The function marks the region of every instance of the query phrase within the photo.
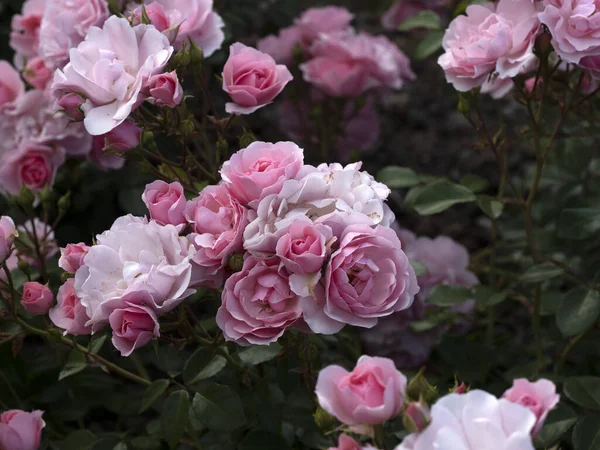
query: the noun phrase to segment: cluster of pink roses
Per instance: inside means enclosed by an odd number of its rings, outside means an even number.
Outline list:
[[[38,410],[30,412],[26,412],[21,410],[9,410],[0,414],[0,448],[8,450],[37,450],[40,446],[42,430],[45,426],[45,422],[42,418],[43,412]]]
[[[533,450],[532,437],[540,431],[549,412],[557,405],[560,398],[553,383],[543,378],[533,383],[525,379],[517,379],[509,390],[499,399],[483,391],[476,390],[465,392],[458,390],[438,400],[429,411],[427,406],[419,402],[408,402],[405,397],[407,380],[390,359],[362,356],[351,373],[337,365],[325,367],[319,374],[316,391],[320,406],[354,432],[361,432],[365,426],[379,425],[396,417],[402,412],[412,425],[415,432],[405,438],[395,450],[427,450],[435,448],[450,448],[447,443],[452,442],[455,448],[470,450],[490,449]],[[338,447],[329,450],[359,450],[373,447],[363,447],[348,435],[341,435]]]

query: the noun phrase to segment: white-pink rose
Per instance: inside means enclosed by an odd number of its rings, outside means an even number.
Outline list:
[[[52,88],[58,98],[69,93],[78,93],[88,100],[81,106],[85,114],[84,125],[91,135],[101,135],[109,132],[125,121],[143,98],[139,98],[149,77],[162,72],[173,52],[173,48],[166,37],[153,26],[141,24],[132,27],[126,19],[112,16],[104,24],[103,28],[91,27],[84,41],[70,51],[70,62],[61,70],[56,71]]]
[[[318,377],[316,388],[316,393],[319,403],[324,410],[333,415],[341,422],[347,425],[379,425],[393,418],[399,414],[403,405],[407,381],[406,377],[398,370],[391,359],[362,355],[358,361],[354,369],[350,372],[339,366],[333,365],[322,369]]]
[[[0,216],[0,263],[5,261],[9,255],[14,241],[14,238],[18,236],[18,233],[15,226],[14,222],[11,217],[7,216]]]
[[[59,267],[68,273],[73,274],[80,268],[83,263],[83,260],[90,247],[81,242],[76,244],[68,244],[65,248],[61,248],[60,251],[61,255],[58,262]]]
[[[162,225],[170,224],[182,228],[186,222],[185,213],[187,202],[183,188],[179,182],[167,183],[161,180],[157,180],[147,185],[142,196],[142,199],[148,209],[151,218]]]
[[[257,141],[232,155],[230,159],[223,164],[221,175],[224,181],[231,185],[232,192],[242,202],[247,204],[273,193],[278,193],[286,180],[292,179],[296,176],[303,164],[303,150],[291,142],[266,143]]]
[[[287,277],[280,274],[279,269],[280,264],[277,258],[262,260],[250,256],[245,259],[242,270],[234,274],[227,279],[222,295],[222,304],[217,313],[216,320],[226,339],[242,345],[266,345],[275,341],[282,336],[285,330],[297,322],[303,314],[298,298],[290,289]]]
[[[285,65],[278,65],[270,55],[261,52],[238,42],[230,46],[230,55],[223,69],[223,90],[229,94],[233,101],[226,104],[226,112],[232,114],[250,114],[272,102],[275,98],[293,78],[290,72]]]
[[[9,62],[0,59],[0,107],[8,103],[12,103],[25,92],[25,88],[19,74]]]
[[[171,71],[173,72],[155,75],[150,78],[148,82],[149,92],[151,96],[150,101],[156,105],[173,107],[179,105],[183,99],[183,90],[179,82],[176,71]]]
[[[500,0],[497,5],[491,3],[480,5],[470,5],[466,10],[466,15],[460,15],[452,21],[443,38],[444,53],[437,61],[445,72],[447,81],[453,84],[458,91],[466,91],[482,85],[489,75],[497,71],[499,78],[511,78],[527,70],[536,58],[533,51],[535,39],[540,29],[537,4],[532,0]]]
[[[556,393],[556,387],[554,383],[546,379],[541,379],[535,382],[531,382],[526,379],[514,379],[512,387],[505,392],[502,397],[509,401],[523,406],[533,412],[537,420],[531,435],[536,435],[542,428],[548,414],[560,401],[560,395]]]
[[[82,305],[80,300],[75,291],[74,284],[74,279],[70,277],[59,289],[57,299],[57,303],[49,312],[49,318],[55,326],[64,330],[64,334],[79,335],[89,335],[92,331],[92,325],[87,325],[89,318],[86,312],[86,308]]]

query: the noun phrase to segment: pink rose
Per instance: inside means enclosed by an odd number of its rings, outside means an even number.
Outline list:
[[[337,447],[332,447],[328,450],[363,450],[363,447],[356,441],[348,435],[342,433],[339,438]]]
[[[227,265],[230,256],[243,250],[242,240],[244,230],[248,222],[248,211],[232,193],[228,185],[223,184],[205,187],[196,199],[189,201],[186,207],[185,215],[192,228],[192,232],[188,236],[188,240],[196,247],[196,253],[194,257],[195,268],[194,281],[209,286],[221,286],[224,276],[224,269]]]
[[[111,131],[105,134],[93,137],[93,147],[103,152],[116,152],[123,153],[133,149],[140,144],[142,130],[134,123],[128,120],[123,122]]]
[[[427,405],[420,402],[411,402],[406,407],[403,414],[403,423],[408,430],[413,433],[423,431],[429,423],[431,419],[431,414]]]
[[[82,242],[77,244],[69,244],[64,248],[60,248],[61,255],[58,262],[59,267],[68,273],[73,274],[80,268],[83,263],[83,260],[90,247]]]
[[[227,161],[223,165],[221,172],[222,179],[231,185],[232,191],[242,203],[249,203],[270,194],[279,192],[283,184],[286,180],[294,178],[299,171],[303,164],[303,150],[291,142],[266,143],[257,141],[252,143],[248,147],[237,152]]]
[[[63,96],[59,99],[57,103],[67,116],[76,121],[82,121],[84,118],[84,114],[81,108],[85,101],[81,96],[75,93],[70,93]]]
[[[81,303],[80,299],[76,294],[74,286],[74,279],[70,277],[59,289],[57,299],[57,303],[49,312],[49,317],[55,326],[64,330],[64,334],[79,335],[89,335],[92,331],[92,326],[86,324],[89,320],[85,307]]]
[[[124,357],[130,356],[135,349],[145,346],[154,337],[160,336],[159,325],[156,315],[152,308],[144,305],[150,301],[146,298],[151,295],[147,292],[142,291],[138,292],[133,292],[122,298],[123,305],[119,308],[113,310],[108,319],[112,330],[112,342],[116,349],[118,349]]]
[[[167,36],[172,39],[177,31],[173,44],[176,49],[181,49],[183,43],[189,44],[190,40],[202,49],[205,57],[211,56],[216,50],[220,49],[224,39],[224,34],[222,30],[224,23],[222,19],[213,9],[213,0],[155,0],[146,5],[146,9],[151,22],[155,26]],[[141,17],[141,7],[136,3],[131,2],[129,6],[135,19]]]
[[[7,216],[0,216],[0,263],[5,261],[10,254],[14,239],[18,234],[14,222],[11,217]]]
[[[289,288],[288,278],[279,273],[279,261],[275,258],[264,260],[260,260],[250,256],[245,259],[242,271],[235,273],[227,279],[222,295],[222,303],[216,315],[216,320],[226,339],[245,346],[252,345],[266,345],[275,341],[283,335],[284,331],[298,321],[302,314],[298,298]]]
[[[532,435],[536,435],[542,428],[548,414],[558,403],[560,399],[560,395],[556,393],[556,387],[554,383],[546,379],[541,379],[533,383],[525,379],[514,379],[512,387],[503,394],[502,398],[525,407],[535,414],[537,421],[532,431]]]
[[[91,26],[84,41],[70,51],[70,61],[62,70],[58,69],[55,73],[52,89],[59,98],[68,93],[78,93],[87,99],[82,108],[85,113],[84,125],[89,133],[95,136],[108,133],[126,120],[130,114],[139,104],[142,91],[148,78],[162,72],[173,52],[173,48],[166,37],[153,26],[143,24],[132,27],[126,19],[111,16],[104,24],[102,29]]]
[[[152,183],[147,185],[143,194],[142,199],[149,211],[151,218],[162,225],[170,224],[182,228],[186,222],[185,213],[187,202],[183,188],[180,183],[174,182],[169,184],[161,180],[157,180]]]
[[[0,170],[0,183],[3,189],[10,193],[17,195],[22,185],[33,191],[39,191],[52,185],[57,169],[63,162],[65,157],[63,153],[47,145],[36,143],[32,141],[25,141],[21,145],[13,154],[9,154],[4,160]]]
[[[148,84],[149,88],[149,92],[152,97],[151,101],[158,106],[163,105],[173,107],[179,105],[183,98],[183,90],[179,82],[176,71],[173,71],[168,73],[155,75],[150,78]]]
[[[0,106],[13,102],[25,92],[25,88],[19,74],[9,62],[0,59]]]
[[[253,48],[237,42],[230,47],[230,55],[224,67],[222,75],[223,79],[223,90],[231,96],[233,103],[226,103],[226,111],[230,114],[249,114],[270,103],[284,88],[293,78],[286,66],[282,65],[277,65],[272,57]]]
[[[23,78],[30,84],[37,89],[43,90],[45,88],[52,77],[51,71],[46,67],[42,58],[38,57],[35,57],[29,60],[23,72]]]
[[[85,38],[89,29],[93,26],[101,27],[110,15],[106,0],[48,0],[41,25],[39,52],[47,67],[52,71],[63,68],[69,61],[69,50],[79,45]]]
[[[339,249],[333,253],[325,271],[324,282],[326,298],[324,312],[326,316],[342,323],[369,328],[377,324],[377,319],[408,308],[419,291],[415,274],[406,254],[401,250],[401,244],[395,232],[388,227],[376,226],[374,229],[367,225],[349,225],[341,235]]]
[[[295,21],[296,26],[300,32],[304,45],[308,46],[323,33],[329,33],[342,32],[351,30],[350,24],[354,17],[352,13],[343,7],[329,6],[317,8],[311,8],[302,13]]]
[[[536,59],[533,50],[535,39],[540,29],[536,3],[531,0],[500,0],[497,5],[490,3],[482,5],[470,5],[466,10],[466,15],[460,15],[452,21],[443,38],[444,54],[439,57],[438,62],[445,72],[446,78],[459,91],[466,91],[482,85],[489,75],[496,71],[501,79],[511,78],[527,70]]]
[[[45,286],[37,282],[25,282],[23,286],[22,303],[25,310],[34,315],[42,315],[47,314],[53,302],[54,298],[52,293],[46,284]]]
[[[9,410],[0,414],[0,448],[11,450],[37,450],[40,445],[42,430],[45,426],[45,422],[42,418],[43,412],[38,410],[30,412],[18,410]]]
[[[294,25],[286,28],[282,28],[277,36],[273,35],[270,35],[258,41],[257,48],[260,52],[270,55],[277,63],[288,65],[294,64],[294,50],[300,44],[301,38],[300,29]]]
[[[600,79],[600,55],[595,56],[586,56],[582,58],[579,62],[579,66],[587,72],[591,76],[596,79]]]
[[[325,368],[319,373],[316,388],[316,393],[319,403],[324,410],[333,415],[341,422],[347,425],[357,425],[361,424],[374,425],[382,424],[398,415],[402,409],[407,381],[406,377],[397,369],[392,361],[386,358],[372,357],[363,355],[359,359],[353,371],[349,372],[340,366],[332,365]]]
[[[162,5],[155,1],[150,2],[152,3],[136,7],[132,12],[130,17],[133,25],[143,23],[143,18],[144,8],[147,17],[152,25],[156,27],[161,33],[170,28],[170,22]]]
[[[551,43],[559,57],[569,63],[577,63],[586,56],[600,56],[600,25],[598,18],[599,7],[594,0],[543,0],[544,9],[539,15],[539,20],[547,26],[552,36]]]
[[[18,55],[21,59],[25,59],[37,56],[40,42],[39,36],[40,32],[40,28],[46,4],[46,0],[26,0],[23,5],[21,14],[13,15],[11,26],[12,30],[10,36],[10,46]]]
[[[512,78],[503,78],[495,77],[487,80],[482,84],[481,89],[481,93],[487,94],[494,99],[499,99],[505,97],[515,86]]]

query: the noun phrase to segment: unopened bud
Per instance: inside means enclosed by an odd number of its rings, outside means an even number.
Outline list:
[[[257,140],[255,135],[250,131],[245,130],[243,135],[239,138],[239,144],[242,149],[247,147],[251,144]]]
[[[459,99],[457,108],[460,113],[466,118],[470,117],[471,108],[470,101],[466,96],[460,93],[459,94]]]
[[[229,266],[234,272],[238,272],[242,270],[244,259],[242,254],[236,253],[231,256],[229,260]]]
[[[190,46],[189,51],[190,57],[190,61],[192,65],[200,69],[202,65],[204,60],[204,54],[202,49],[197,46],[194,42],[190,40],[189,44]]]
[[[409,399],[415,401],[424,401],[428,404],[431,404],[435,402],[439,396],[436,387],[430,385],[424,375],[424,367],[419,372],[408,384],[406,390],[406,394]]]
[[[462,394],[466,393],[468,391],[468,387],[466,386],[464,382],[462,382],[459,386],[458,381],[455,381],[455,385],[450,391],[451,393]]]
[[[426,405],[420,402],[411,402],[406,408],[403,414],[402,421],[406,430],[412,433],[417,433],[423,431],[428,425],[431,420],[431,417],[429,409]]]
[[[64,195],[59,199],[58,204],[59,212],[62,213],[66,213],[69,209],[71,205],[71,192],[66,192],[68,193]]]
[[[20,206],[27,210],[29,210],[32,206],[35,200],[34,194],[27,188],[24,186],[20,188],[19,197],[19,202]]]
[[[181,69],[185,69],[190,65],[191,61],[191,56],[185,42],[183,42],[181,50],[174,55],[173,62],[176,68]]]
[[[185,120],[180,123],[179,130],[182,136],[186,137],[190,137],[193,136],[196,130],[194,121],[190,118],[190,119]]]
[[[30,263],[23,259],[19,258],[18,261],[17,265],[18,269],[24,273],[24,274],[28,274],[30,271]]]
[[[330,414],[320,407],[316,411],[313,416],[316,424],[318,428],[324,432],[330,431],[336,428],[337,424],[336,418]]]

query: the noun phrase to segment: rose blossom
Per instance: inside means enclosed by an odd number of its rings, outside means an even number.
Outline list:
[[[85,309],[75,291],[73,278],[69,278],[59,289],[57,297],[57,303],[49,312],[49,317],[55,326],[64,330],[64,335],[68,334],[75,335],[89,335],[93,331],[91,326],[86,325],[89,319]]]
[[[125,121],[139,103],[144,84],[149,77],[162,72],[173,52],[173,48],[165,37],[153,26],[141,24],[131,27],[127,19],[111,16],[105,23],[103,28],[91,27],[84,41],[70,51],[70,61],[62,70],[58,69],[55,73],[52,88],[58,98],[69,93],[77,93],[88,98],[82,107],[85,113],[84,125],[91,135],[101,135],[109,132]]]
[[[73,274],[80,268],[83,263],[83,260],[90,247],[81,242],[76,244],[68,244],[65,248],[61,248],[60,251],[61,255],[58,262],[59,267],[68,273]]]
[[[549,412],[558,404],[560,397],[556,392],[556,387],[554,383],[545,379],[541,379],[535,382],[530,382],[526,379],[514,379],[512,387],[503,394],[502,398],[525,407],[535,414],[537,421],[531,435],[536,435],[542,428]]]
[[[136,124],[128,120],[126,120],[109,132],[105,134],[97,136],[93,136],[92,145],[92,150],[90,155],[90,159],[103,169],[119,169],[123,167],[125,163],[125,159],[119,153],[125,153],[137,147],[140,143],[142,131]]]
[[[233,101],[226,104],[226,112],[230,114],[250,114],[272,102],[273,100],[293,78],[286,66],[277,64],[272,57],[253,48],[237,42],[230,47],[230,55],[223,69],[223,90],[229,94]]]
[[[46,4],[46,0],[26,0],[23,5],[21,14],[14,15],[11,23],[10,46],[17,54],[17,59],[21,62],[25,59],[36,56],[38,52],[40,42],[39,37],[41,21],[43,17]]]
[[[488,79],[481,85],[481,93],[488,94],[494,99],[499,99],[504,97],[513,89],[515,85],[512,78],[505,78],[493,77]]]
[[[113,310],[108,319],[112,330],[112,343],[121,353],[124,357],[130,356],[135,349],[144,346],[154,337],[160,337],[159,324],[155,313],[152,308],[145,306],[153,301],[150,294],[142,291],[143,292],[133,292],[123,297],[121,306]]]
[[[25,88],[19,74],[9,62],[0,59],[0,107],[8,103],[13,102],[25,92]]]
[[[281,260],[282,265],[286,267],[290,273],[294,274],[305,275],[313,273],[320,272],[328,253],[328,247],[332,238],[332,231],[329,227],[319,224],[314,224],[310,220],[304,221],[299,220],[292,223],[286,233],[281,236],[277,241],[276,250],[276,254]]]
[[[322,369],[318,376],[316,387],[316,393],[320,405],[324,410],[333,415],[341,422],[347,425],[357,425],[361,424],[374,425],[382,424],[398,415],[402,408],[407,381],[406,377],[397,369],[392,361],[388,359],[363,355],[359,359],[354,369],[350,372],[339,366],[332,365]]]
[[[198,197],[187,204],[185,215],[192,228],[192,232],[188,236],[189,241],[194,245],[197,251],[193,260],[195,267],[194,281],[209,286],[221,286],[224,276],[224,270],[231,255],[243,249],[242,240],[244,230],[248,222],[248,211],[231,192],[230,188],[225,184],[205,187]]]
[[[162,225],[170,224],[182,228],[186,222],[185,213],[187,202],[183,188],[179,182],[167,183],[161,180],[158,180],[146,185],[142,199],[149,211],[151,218]]]
[[[47,314],[53,302],[54,298],[52,293],[48,287],[37,282],[25,282],[23,286],[22,305],[30,314],[37,315],[42,315]]]
[[[52,71],[56,69],[62,69],[69,60],[69,50],[79,45],[84,39],[92,26],[101,27],[110,14],[106,0],[48,0],[46,6],[41,24],[39,52],[47,67]]]
[[[85,117],[81,108],[85,101],[80,95],[74,93],[70,93],[61,97],[57,102],[57,104],[65,114],[75,121],[82,121]]]
[[[258,41],[257,48],[260,52],[270,55],[276,62],[281,64],[290,65],[294,62],[294,49],[299,45],[301,38],[300,29],[294,25],[289,27],[280,29],[278,36],[270,35]]]
[[[213,0],[154,0],[145,5],[151,23],[171,39],[177,31],[173,44],[176,49],[181,49],[184,42],[189,45],[189,39],[201,48],[205,57],[211,56],[216,50],[220,49],[225,36],[222,30],[224,23],[222,19],[213,9]],[[142,7],[135,3],[130,3],[128,8],[132,11],[132,15],[138,22],[133,23],[139,23]]]
[[[368,445],[365,447],[361,446],[358,442],[348,435],[342,434],[339,438],[337,447],[332,447],[328,450],[376,450],[373,446]]]
[[[18,236],[18,233],[15,227],[14,222],[11,217],[7,216],[0,216],[0,263],[5,261],[9,255],[13,244],[14,238]]]
[[[331,33],[349,31],[351,30],[350,24],[354,17],[352,13],[345,8],[334,6],[327,6],[318,8],[311,8],[305,11],[295,20],[295,24],[300,33],[303,43],[307,46],[323,33]]]
[[[44,420],[42,419],[43,411],[37,410],[31,412],[27,412],[20,410],[9,410],[0,414],[0,448],[11,450],[37,450],[40,445],[42,430],[45,426]]]
[[[445,72],[446,78],[459,91],[466,91],[482,85],[490,73],[497,72],[500,78],[511,78],[527,70],[535,59],[533,49],[536,37],[540,28],[536,4],[531,0],[500,0],[497,5],[491,3],[480,5],[471,5],[466,8],[466,15],[460,15],[452,21],[443,38],[443,46],[445,53],[439,57],[438,62]]]
[[[190,261],[194,254],[194,250],[184,238],[179,237],[177,229],[171,225],[162,226],[154,221],[149,222],[144,218],[127,215],[117,219],[109,230],[97,236],[97,244],[90,248],[84,259],[84,263],[75,274],[75,287],[77,295],[96,329],[106,324],[108,317],[115,306],[115,300],[120,300],[131,291],[146,291],[151,295],[152,301],[150,305],[159,315],[170,311],[194,291],[189,288],[191,278],[192,268]]]
[[[23,72],[23,78],[30,84],[37,89],[45,90],[45,88],[52,77],[52,73],[45,65],[43,60],[39,57],[36,57],[29,60]]]
[[[462,394],[450,394],[438,400],[431,409],[431,423],[425,430],[418,434],[410,434],[395,450],[422,450],[454,448],[465,450],[535,450],[530,435],[536,421],[534,414],[526,408],[503,399],[499,400],[486,392],[479,390],[475,390]]]
[[[148,84],[151,97],[150,101],[157,105],[163,105],[173,107],[179,105],[183,98],[183,90],[180,84],[175,71],[173,71],[168,73],[155,75],[150,78]]]
[[[250,345],[266,345],[275,341],[282,336],[285,330],[299,320],[302,314],[298,298],[290,289],[287,277],[279,273],[279,262],[276,258],[261,260],[250,256],[245,259],[242,270],[234,274],[227,279],[222,295],[222,303],[216,315],[216,320],[226,339],[245,346]]]
[[[232,155],[230,159],[224,163],[221,172],[222,179],[231,185],[232,192],[244,203],[249,203],[267,195],[278,192],[285,181],[296,176],[303,164],[303,150],[291,142],[266,143],[257,141]]]

